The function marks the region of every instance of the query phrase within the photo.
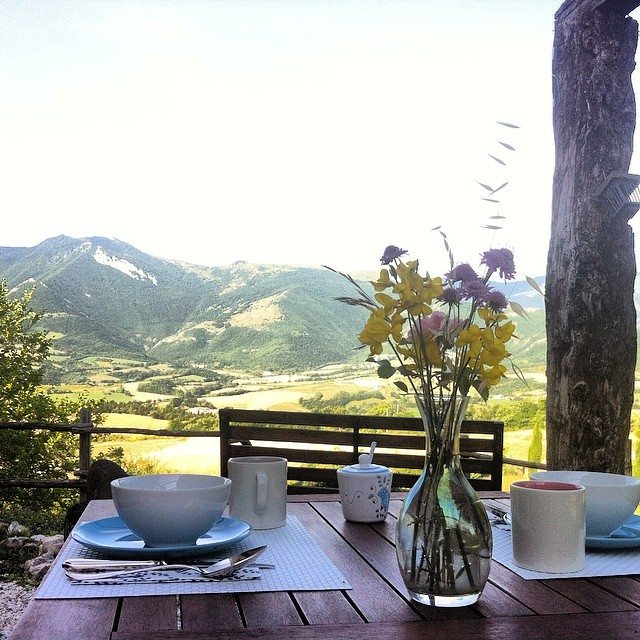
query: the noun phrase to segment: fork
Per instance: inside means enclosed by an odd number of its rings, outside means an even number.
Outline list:
[[[73,580],[84,581],[96,581],[154,571],[179,570],[187,569],[194,571],[207,578],[219,578],[228,576],[234,573],[240,568],[250,563],[267,549],[266,545],[261,547],[254,548],[215,562],[204,568],[194,565],[157,563],[151,566],[145,566],[127,570],[107,571],[77,571],[65,570],[66,575]]]

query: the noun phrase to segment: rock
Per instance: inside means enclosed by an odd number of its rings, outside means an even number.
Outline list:
[[[56,535],[44,537],[40,544],[39,552],[42,554],[46,553],[50,551],[57,555],[64,542],[63,537],[60,533]]]
[[[48,536],[46,536],[42,534],[35,534],[30,537],[30,540],[34,542],[39,544],[43,542]]]
[[[15,548],[13,549],[21,548],[24,544],[29,538],[22,536],[14,536],[7,538],[4,542],[5,546],[9,548]]]
[[[52,551],[47,551],[47,552],[31,560],[26,561],[24,564],[24,568],[34,577],[39,579],[44,576],[51,566],[57,554]]]
[[[22,536],[28,534],[28,528],[15,521],[13,521],[9,524],[6,532],[8,536]]]
[[[40,555],[40,545],[37,543],[30,540],[32,539],[27,539],[22,546],[22,552],[30,552],[34,556]]]

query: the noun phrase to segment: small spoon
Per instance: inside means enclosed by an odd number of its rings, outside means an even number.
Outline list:
[[[148,566],[124,571],[96,572],[83,572],[65,571],[66,575],[73,580],[82,581],[97,581],[152,571],[158,571],[188,569],[196,572],[207,578],[221,578],[232,574],[245,565],[251,562],[266,550],[266,546],[257,547],[220,560],[205,568],[200,568],[194,565],[178,564],[165,564],[154,566]]]

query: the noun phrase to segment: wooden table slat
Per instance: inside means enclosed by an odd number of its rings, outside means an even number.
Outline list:
[[[267,593],[241,593],[237,594],[239,604],[242,610],[247,627],[267,627],[298,626],[304,624],[291,598],[287,592],[269,592]]]
[[[354,588],[348,592],[350,600],[355,603],[363,617],[369,622],[390,621],[388,620],[404,621],[420,619],[416,611],[390,586],[379,578],[377,573],[350,547],[343,540],[326,522],[319,518],[317,512],[308,504],[289,504],[289,513],[297,516],[304,525],[319,541],[327,556],[333,561]],[[331,619],[331,611],[327,610],[327,619]]]
[[[118,630],[174,629],[178,629],[178,600],[176,596],[138,596],[123,599],[118,625]]]
[[[532,580],[524,580],[514,572],[494,561],[491,570],[489,578],[491,582],[514,597],[539,615],[574,613],[584,613],[585,609],[566,597],[540,582]]]
[[[103,640],[108,637],[114,627],[118,604],[118,598],[102,599],[64,600],[53,601],[47,600],[31,600],[21,618],[11,634],[11,640],[67,640],[71,637],[76,639],[91,640]],[[72,628],[74,633],[69,635]]]
[[[490,619],[431,621],[396,623],[379,623],[370,625],[310,626],[298,628],[286,627],[271,629],[250,629],[238,631],[224,631],[195,634],[185,633],[180,640],[315,640],[319,638],[325,640],[413,640],[493,640],[583,640],[590,638],[601,640],[628,640],[638,637],[640,628],[640,611],[631,612],[566,614],[551,616],[500,617]],[[126,633],[114,633],[111,640],[174,640],[175,636],[160,632],[137,635]]]
[[[309,624],[314,625],[339,624],[356,624],[365,622],[342,591],[327,591],[325,592],[295,592],[294,597]]]
[[[194,594],[180,596],[182,628],[189,631],[206,631],[216,628],[230,629],[244,627],[238,603],[233,594]]]
[[[595,584],[586,580],[580,580],[564,578],[554,578],[556,579],[542,581],[542,583],[571,599],[589,611],[596,612],[605,612],[637,610],[636,606],[618,597]]]
[[[592,578],[591,580],[598,585],[621,598],[629,601],[640,607],[640,582],[638,579],[639,576],[615,576],[613,577],[606,577]]]

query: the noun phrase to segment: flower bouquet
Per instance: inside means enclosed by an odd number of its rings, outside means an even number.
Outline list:
[[[370,349],[368,360],[378,363],[378,376],[390,378],[398,373],[403,379],[394,382],[403,391],[414,395],[424,424],[426,436],[425,466],[420,477],[407,496],[397,524],[396,547],[400,569],[411,596],[419,602],[440,606],[459,606],[474,603],[480,595],[488,577],[492,550],[492,535],[486,512],[460,467],[459,432],[472,387],[486,401],[492,387],[505,378],[509,356],[506,344],[514,337],[515,325],[504,312],[509,304],[504,294],[491,286],[490,277],[512,280],[515,276],[514,257],[509,249],[491,249],[482,254],[480,263],[484,270],[480,275],[467,263],[455,265],[450,251],[451,270],[441,277],[420,274],[418,261],[404,261],[405,250],[389,245],[381,258],[382,268],[371,295],[352,277],[342,273],[356,289],[357,296],[338,298],[342,302],[367,308],[369,316],[358,340]],[[385,357],[385,344],[391,353]]]

